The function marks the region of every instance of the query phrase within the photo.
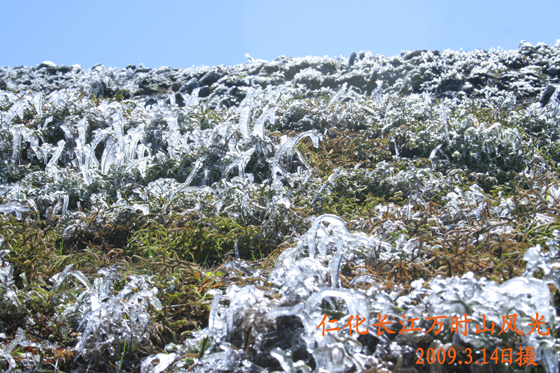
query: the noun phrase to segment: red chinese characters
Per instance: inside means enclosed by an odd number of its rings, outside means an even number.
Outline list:
[[[392,334],[397,333],[402,334],[406,332],[421,332],[425,330],[417,326],[420,318],[408,318],[404,315],[401,315],[402,318],[391,322],[388,315],[377,314],[377,320],[369,325],[366,322],[366,318],[359,315],[351,315],[343,326],[347,330],[350,336],[354,330],[358,334],[368,334],[370,325],[378,337],[385,333]],[[465,313],[461,316],[442,316],[426,317],[424,321],[431,322],[431,327],[424,334],[432,332],[436,335],[442,332],[444,325],[444,320],[449,319],[451,333],[460,333],[466,336],[469,329],[468,325],[474,321]],[[513,332],[519,335],[523,335],[522,329],[518,328],[517,321],[518,314],[511,314],[513,315],[502,316],[502,328],[496,335]],[[536,313],[535,318],[531,318],[532,323],[527,324],[533,328],[526,335],[536,332],[541,336],[545,336],[550,334],[550,330],[547,326],[543,316]],[[492,336],[496,330],[494,321],[488,322],[485,315],[483,315],[482,325],[474,324],[474,331],[476,334],[483,333],[490,333]],[[327,323],[332,324],[338,323],[339,319],[327,320],[326,313],[316,329],[321,329],[324,337],[325,331],[341,331],[342,327],[327,328]],[[399,331],[398,327],[398,323],[402,324]]]

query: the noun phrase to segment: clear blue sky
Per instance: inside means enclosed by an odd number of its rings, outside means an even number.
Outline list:
[[[295,0],[268,1],[244,0],[157,1],[137,0],[72,0],[0,0],[0,66],[35,65],[45,60],[68,65],[79,64],[86,69],[97,63],[118,67],[142,63],[149,67],[167,66],[182,67],[205,65],[231,65],[246,62],[245,52],[258,59],[270,60],[280,55],[296,57],[311,55],[348,56],[351,51],[369,50],[375,54],[394,55],[403,50],[426,49],[459,49],[468,50],[498,48],[516,49],[522,39],[534,44],[541,42],[554,45],[560,37],[560,1],[476,0],[409,1]]]

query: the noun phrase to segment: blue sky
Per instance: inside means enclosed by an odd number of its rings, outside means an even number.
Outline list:
[[[74,1],[52,0],[0,0],[2,15],[0,25],[0,66],[35,65],[45,60],[68,65],[79,64],[86,69],[97,63],[118,67],[142,63],[149,67],[167,66],[182,67],[205,65],[231,65],[246,62],[245,52],[258,59],[272,60],[281,54],[296,57],[311,55],[348,56],[351,51],[369,50],[375,54],[394,55],[403,50],[426,49],[459,49],[468,50],[498,48],[516,49],[522,39],[534,44],[541,42],[554,45],[560,37],[560,1],[475,0],[417,1],[288,0],[276,1],[234,0],[176,1],[118,0]]]

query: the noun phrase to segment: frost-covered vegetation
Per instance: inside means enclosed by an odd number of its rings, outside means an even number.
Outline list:
[[[471,347],[475,361],[483,359],[481,351],[534,348],[536,371],[558,372],[560,288],[560,121],[560,46],[522,44],[515,51],[412,51],[388,58],[361,51],[348,59],[280,57],[270,62],[251,59],[243,65],[182,69],[129,66],[123,69],[97,66],[87,70],[45,62],[35,67],[0,67],[0,370],[62,372],[320,372],[470,372],[474,365],[419,365],[417,349],[455,349],[459,355]],[[349,333],[344,326],[352,315],[367,319],[369,334]],[[451,332],[449,317],[465,315],[473,321],[467,334]],[[516,314],[521,335],[508,331],[499,335],[504,316]],[[544,318],[551,334],[529,333],[535,313]],[[340,331],[320,332],[323,315],[339,320]],[[394,334],[377,335],[378,314],[387,316]],[[447,316],[442,333],[428,332],[433,316]],[[487,359],[490,370],[515,372],[523,369]],[[403,315],[424,330],[400,333]],[[495,334],[474,332],[484,321],[497,324]]]

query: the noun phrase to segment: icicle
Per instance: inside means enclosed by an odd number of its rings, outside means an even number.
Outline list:
[[[210,309],[208,324],[208,328],[211,335],[213,332],[214,334],[217,321],[217,314],[219,305],[222,295],[222,291],[220,290],[214,290],[214,295]]]
[[[424,105],[429,106],[432,102],[431,96],[429,92],[425,91],[424,91],[422,95],[423,101],[424,101]]]
[[[157,355],[148,357],[141,362],[141,373],[160,373],[164,371],[176,360],[177,356],[175,353],[165,354],[167,353],[158,353]],[[159,360],[158,364],[152,367],[152,362],[155,360]]]
[[[251,109],[252,108],[248,105],[242,105],[239,109],[239,129],[243,136],[244,137],[248,137],[249,135],[249,120]]]
[[[345,301],[347,306],[349,315],[359,315],[368,318],[369,314],[367,298],[365,295],[358,291],[345,289],[326,289],[318,292],[309,297],[305,303],[305,310],[309,313],[315,312],[319,309],[323,299],[328,297],[341,298]]]
[[[240,256],[238,246],[238,241],[236,237],[234,244],[234,249],[235,255],[237,260],[240,260]]]
[[[16,169],[19,163],[21,156],[22,140],[21,129],[22,125],[16,125],[9,130],[12,134],[12,156],[11,160],[13,169]]]
[[[88,168],[89,164],[88,158],[89,149],[86,143],[86,138],[87,122],[85,118],[84,118],[77,123],[78,137],[76,141],[76,153],[79,166],[82,172],[83,177],[87,184],[90,184],[91,181],[89,177]],[[85,163],[88,163],[87,167]]]
[[[69,200],[69,196],[66,192],[63,196],[63,203],[62,212],[62,216],[65,216],[68,210]]]
[[[296,148],[295,150],[295,154],[296,154],[299,160],[304,166],[307,170],[312,170],[312,168],[306,160],[302,153]]]
[[[412,207],[413,207],[411,203],[409,203],[406,205],[406,209],[405,212],[406,210],[405,216],[406,214],[406,219],[409,220],[411,219],[411,213]]]
[[[242,153],[241,154],[232,164],[231,164],[227,167],[223,174],[224,179],[225,177],[226,179],[233,168],[238,167],[239,172],[239,176],[243,179],[245,178],[245,174],[244,171],[251,158],[251,157],[255,150],[256,149],[252,148]]]
[[[292,161],[296,146],[299,141],[306,137],[311,137],[313,144],[317,149],[319,141],[323,137],[315,131],[317,130],[307,131],[308,132],[301,133],[294,137],[286,140],[280,146],[276,153],[273,161],[273,165],[278,165],[285,160],[285,164],[291,166]]]
[[[448,119],[448,112],[451,110],[442,102],[439,107],[440,116],[440,120],[442,123],[444,127],[446,135],[446,139],[449,140],[449,136]]]
[[[15,112],[20,119],[23,120],[24,116],[24,110],[27,105],[26,104],[22,102],[19,102],[14,105]]]
[[[15,359],[12,356],[12,352],[16,346],[20,344],[25,338],[24,331],[20,328],[18,328],[16,336],[4,349],[0,349],[0,354],[8,363],[10,368],[9,368],[8,372],[17,367]]]
[[[124,152],[125,146],[125,144],[123,132],[122,119],[120,114],[114,114],[112,117],[112,125],[117,141],[118,147],[121,152]]]
[[[301,313],[304,307],[303,303],[299,303],[293,306],[273,308],[266,313],[265,318],[268,320],[274,320],[279,317],[292,316],[296,316]]]
[[[343,256],[343,254],[339,254],[337,255],[332,257],[330,261],[329,262],[329,269],[331,277],[331,288],[336,289],[334,288],[340,287],[340,280],[339,276],[340,266],[342,262]]]
[[[46,167],[45,171],[47,174],[51,174],[55,172],[58,161],[63,151],[66,144],[65,140],[60,140],[57,145],[57,147],[54,153]]]
[[[31,159],[35,156],[39,159],[44,159],[44,155],[40,146],[39,145],[39,137],[37,136],[35,131],[31,131],[24,127],[22,134],[22,142],[28,142],[31,149],[32,153],[28,150],[28,158]]]
[[[41,128],[43,130],[45,130],[50,122],[53,122],[51,121],[55,118],[52,116],[50,116],[46,118]]]
[[[393,138],[391,138],[391,140],[394,144],[395,148],[395,158],[399,158],[400,154],[397,146],[396,140]]]
[[[391,102],[393,101],[389,102],[385,109],[385,113],[384,116],[387,117],[389,113],[393,106],[393,102]]]
[[[107,141],[106,145],[101,158],[101,173],[105,175],[107,174],[110,168],[116,161],[116,144],[113,138],[111,136]]]
[[[18,220],[22,220],[22,213],[32,211],[30,210],[32,209],[27,206],[14,201],[10,201],[10,202],[0,205],[0,213],[8,214],[15,213]]]
[[[199,100],[198,99],[199,95],[199,91],[203,88],[201,87],[197,87],[199,88],[195,88],[191,94],[188,100],[186,100],[186,104],[185,107],[189,107],[198,105]]]
[[[440,144],[435,147],[437,148],[434,148],[430,154],[429,159],[431,159],[435,158],[437,152],[442,146],[442,144]]]
[[[84,161],[82,166],[81,164],[81,168],[84,179],[88,185],[91,184],[91,176],[89,175],[89,171],[91,163],[98,164],[97,158],[95,156],[95,150],[99,143],[106,138],[111,131],[109,128],[104,130],[96,132],[93,140],[90,145],[86,145],[84,149]]]
[[[60,127],[63,131],[65,136],[66,141],[70,141],[74,139],[74,136],[72,132],[69,127],[65,124],[60,125]]]
[[[138,143],[142,137],[144,132],[144,126],[139,126],[129,131],[125,139],[124,157],[123,160],[125,162],[129,162],[133,160],[136,154],[136,151],[138,147]],[[179,131],[177,129],[172,138],[176,139],[180,137]]]
[[[345,82],[336,94],[332,97],[327,106],[328,107],[338,102],[338,101],[345,92],[346,91],[347,83]]]
[[[83,146],[85,146],[86,142],[86,135],[87,127],[88,123],[85,117],[78,122],[77,126],[79,137],[79,143]]]
[[[261,115],[257,120],[254,126],[253,133],[253,135],[261,138],[264,139],[264,133],[265,125],[266,121],[273,117],[275,114],[275,108],[267,108]]]
[[[383,85],[384,83],[385,82],[377,80],[379,81],[376,81],[377,86],[372,92],[372,97],[376,102],[381,103],[381,102],[383,98]]]
[[[178,118],[176,114],[170,114],[165,118],[168,125],[169,130],[172,131],[179,131]]]
[[[238,110],[239,116],[239,129],[242,134],[244,138],[249,137],[249,122],[251,110],[253,103],[253,98],[254,94],[262,89],[260,87],[256,90],[250,87],[247,91],[246,96],[241,103]]]
[[[281,366],[285,373],[297,373],[292,360],[283,350],[277,347],[270,352],[271,356],[277,359]]]
[[[197,173],[203,165],[207,157],[205,156],[204,156],[196,160],[190,173],[185,181],[185,185],[190,185],[190,184],[196,175]]]
[[[62,206],[63,206],[60,195],[59,193],[56,194],[57,200],[57,201],[55,205],[52,210],[50,217],[52,217],[58,214],[58,212],[62,210]]]
[[[36,93],[33,98],[33,106],[34,106],[38,116],[42,116],[43,112],[42,103],[43,99],[42,98],[42,93],[38,92],[40,93]]]
[[[206,185],[210,185],[210,181],[209,177],[210,173],[210,170],[206,168],[204,171],[204,184]]]
[[[333,225],[343,228],[345,233],[349,233],[343,220],[339,217],[335,215],[330,214],[326,214],[320,216],[315,219],[310,230],[308,234],[308,246],[309,256],[314,259],[316,254],[317,238],[317,233],[323,222],[327,222]],[[324,257],[325,253],[319,253]]]

